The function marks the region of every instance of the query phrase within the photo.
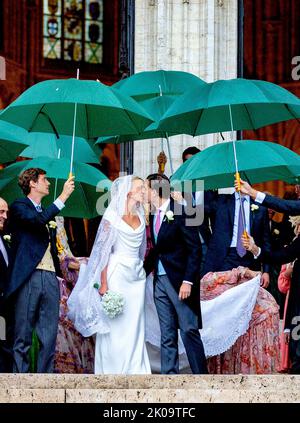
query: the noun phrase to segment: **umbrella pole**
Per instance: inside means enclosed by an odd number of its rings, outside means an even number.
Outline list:
[[[240,188],[240,176],[238,168],[238,163],[236,149],[236,145],[233,134],[233,123],[231,106],[229,103],[229,109],[231,128],[231,137],[233,148],[235,165],[235,169],[236,171],[235,176],[239,186]],[[242,212],[241,217],[242,215],[242,221],[244,229],[244,231],[243,235],[247,237],[248,236],[246,225],[245,211],[243,207],[242,206],[242,198],[240,189],[238,189],[239,199],[240,203],[240,207],[242,207]]]
[[[73,128],[72,139],[71,156],[70,163],[70,167],[69,178],[73,176],[73,169],[74,153],[75,137],[76,127],[77,109],[77,101],[75,104],[74,111]],[[79,80],[79,69],[77,69],[77,80]]]
[[[161,151],[164,152],[164,147],[163,138],[161,138]]]
[[[57,192],[58,178],[56,178],[55,181],[54,196],[54,201],[56,200]],[[57,158],[60,159],[61,153],[61,149],[58,150],[58,154]]]
[[[172,159],[171,154],[169,140],[167,132],[166,134],[167,146],[168,152],[170,163],[171,174],[173,174],[174,173]],[[159,83],[160,97],[164,96],[163,95],[161,85]],[[163,152],[163,138],[161,141],[161,148]]]
[[[174,172],[172,159],[171,155],[171,151],[170,146],[168,134],[166,132],[166,136],[167,144],[168,152],[170,163],[171,174],[173,175]]]
[[[163,138],[161,138],[161,151],[164,152],[164,147]],[[161,98],[163,94],[162,91],[160,83],[158,86],[159,86],[160,96]]]

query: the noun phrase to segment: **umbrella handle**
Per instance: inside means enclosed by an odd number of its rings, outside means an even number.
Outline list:
[[[238,172],[235,173],[235,177],[238,187],[236,189],[237,192],[240,192],[241,188],[241,180],[240,173]]]
[[[250,237],[247,231],[245,229],[243,232],[243,236],[247,239],[251,238]]]

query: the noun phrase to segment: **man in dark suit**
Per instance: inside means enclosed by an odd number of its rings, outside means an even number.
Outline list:
[[[295,216],[300,215],[300,200],[285,200],[271,195],[265,194],[252,188],[247,182],[241,180],[241,192],[250,196],[254,200],[258,203],[261,203],[263,206],[268,207],[278,212],[287,213],[290,215]],[[236,189],[239,189],[239,183],[235,182]]]
[[[209,272],[226,271],[241,266],[248,267],[253,270],[261,270],[261,261],[254,259],[252,254],[246,251],[242,244],[241,237],[245,228],[245,223],[247,232],[253,236],[259,246],[269,251],[271,241],[268,213],[267,209],[254,203],[249,196],[242,196],[242,206],[245,212],[242,212],[239,195],[236,192],[230,195],[224,194],[220,194],[215,206],[216,215],[214,228],[206,258],[203,275]],[[263,264],[263,269],[262,286],[266,288],[269,283],[269,265]]]
[[[201,265],[203,269],[203,267],[208,247],[212,232],[211,230],[214,224],[214,215],[209,213],[211,209],[210,206],[215,200],[217,196],[217,191],[207,190],[209,191],[196,191],[191,194],[192,198],[189,198],[190,194],[188,193],[184,193],[184,198],[187,202],[187,214],[190,216],[193,212],[193,208],[203,207],[202,213],[198,211],[199,216],[203,217],[203,221],[198,227],[202,248],[202,261]],[[192,146],[185,149],[182,154],[182,162],[185,163],[189,159],[202,151],[195,146]]]
[[[182,212],[182,207],[176,208],[175,203],[170,197],[170,184],[166,175],[154,174],[147,177],[147,194],[148,200],[155,209],[155,214],[150,214],[150,223],[152,242],[153,247],[146,258],[144,266],[147,274],[154,270],[154,298],[159,318],[161,333],[161,373],[166,374],[174,374],[179,373],[178,346],[178,328],[180,329],[181,337],[184,344],[191,369],[194,374],[202,374],[207,373],[205,354],[199,331],[201,327],[200,295],[199,280],[201,257],[201,244],[197,228],[192,226],[186,226],[186,217]],[[180,208],[181,213],[177,214]]]
[[[299,221],[296,217],[294,223],[296,236],[294,239],[289,245],[277,251],[266,252],[256,245],[252,237],[243,240],[244,247],[256,256],[263,256],[264,260],[273,263],[281,264],[293,263],[293,267],[290,287],[288,304],[286,312],[285,323],[284,329],[286,342],[289,343],[289,356],[291,364],[291,368],[290,373],[295,374],[300,374],[300,339],[299,334],[300,324],[300,270],[300,226]]]
[[[270,273],[270,282],[268,290],[276,300],[280,307],[280,317],[283,317],[285,298],[285,294],[281,293],[278,287],[278,279],[281,268],[281,265],[278,263],[270,264],[269,275]],[[284,247],[282,240],[282,233],[283,231],[282,226],[282,222],[277,222],[274,218],[276,212],[272,209],[268,208],[269,222],[271,237],[271,251],[277,251]]]
[[[9,347],[8,332],[8,315],[7,304],[4,299],[4,291],[7,284],[7,278],[9,259],[9,248],[8,243],[3,235],[8,215],[8,205],[4,199],[0,198],[0,372],[4,372],[6,373],[11,372],[12,366],[11,351]]]
[[[9,268],[9,278],[5,293],[7,298],[13,296],[15,307],[14,345],[13,350],[15,372],[24,373],[29,372],[29,364],[28,353],[31,345],[33,328],[35,329],[39,342],[39,353],[37,363],[37,373],[48,373],[53,371],[53,363],[58,325],[60,292],[56,274],[59,270],[59,263],[57,255],[56,243],[55,222],[51,222],[64,206],[64,204],[74,190],[74,177],[67,180],[60,196],[46,209],[42,209],[41,202],[44,197],[49,194],[49,182],[43,169],[31,168],[24,171],[19,178],[19,185],[26,197],[14,201],[10,208],[10,222],[12,238],[11,252],[12,258]]]

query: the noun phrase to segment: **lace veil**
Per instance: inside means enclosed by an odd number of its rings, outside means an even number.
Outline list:
[[[105,211],[99,227],[89,261],[87,265],[82,264],[80,270],[78,280],[67,302],[69,310],[68,316],[74,323],[75,328],[84,336],[87,337],[97,333],[109,333],[109,320],[102,310],[101,299],[97,289],[94,287],[95,283],[100,284],[102,271],[106,266],[116,240],[118,232],[118,226],[125,212],[127,196],[130,191],[134,175],[128,175],[116,179],[113,183],[111,189],[111,200],[109,205]],[[146,238],[141,248],[140,253],[142,259],[145,251]],[[139,207],[137,211],[141,219],[143,219],[142,207]]]

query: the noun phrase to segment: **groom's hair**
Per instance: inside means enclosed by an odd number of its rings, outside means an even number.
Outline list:
[[[163,174],[155,173],[150,175],[145,178],[148,180],[150,188],[156,191],[160,198],[169,198],[170,196],[170,181],[168,177]]]

